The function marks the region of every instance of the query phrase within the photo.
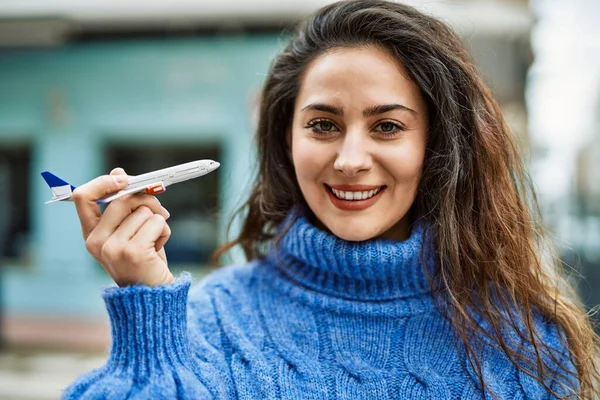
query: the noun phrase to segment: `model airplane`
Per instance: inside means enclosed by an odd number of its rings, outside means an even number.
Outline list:
[[[149,194],[154,195],[164,192],[168,186],[205,175],[217,169],[221,164],[212,160],[199,160],[151,172],[136,176],[129,176],[129,181],[126,188],[116,193],[98,200],[97,203],[102,204],[106,204],[114,200],[127,195],[142,192]],[[52,190],[52,199],[46,202],[46,204],[60,201],[72,201],[72,194],[76,187],[47,171],[40,173]]]

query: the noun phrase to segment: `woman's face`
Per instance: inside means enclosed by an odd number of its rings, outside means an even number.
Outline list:
[[[384,50],[372,47],[342,48],[327,53],[312,61],[305,71],[295,106],[291,135],[291,153],[299,186],[308,205],[323,226],[338,237],[346,240],[359,241],[381,236],[402,241],[408,237],[408,212],[414,200],[424,159],[427,129],[426,106],[417,86],[409,79],[405,68]]]

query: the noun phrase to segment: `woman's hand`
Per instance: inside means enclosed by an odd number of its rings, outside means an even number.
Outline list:
[[[171,232],[166,220],[169,216],[168,212],[154,196],[137,194],[125,196],[111,202],[102,215],[96,200],[127,187],[127,176],[122,168],[115,168],[110,175],[101,176],[75,189],[73,196],[82,228],[83,235],[87,249],[103,267],[115,282],[120,286],[139,284],[154,286],[170,283],[175,279],[169,270],[163,246],[170,236]]]

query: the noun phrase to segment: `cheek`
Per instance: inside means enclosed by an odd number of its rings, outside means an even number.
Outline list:
[[[292,152],[293,163],[299,183],[302,185],[303,182],[312,181],[314,182],[320,175],[326,167],[328,159],[328,153],[326,150],[326,146],[316,144],[307,139],[298,139],[293,141]]]
[[[409,146],[402,146],[392,152],[388,153],[381,159],[382,163],[398,184],[412,184],[419,181],[423,165],[425,153],[425,144],[417,142]]]

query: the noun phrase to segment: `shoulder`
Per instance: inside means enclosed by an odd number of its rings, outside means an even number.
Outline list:
[[[190,289],[190,298],[192,299],[199,296],[203,293],[215,293],[219,291],[243,291],[247,289],[256,278],[257,271],[262,265],[260,260],[256,260],[243,264],[235,264],[224,266],[214,270],[209,273]]]
[[[479,317],[475,318],[482,329],[481,334],[485,348],[483,356],[494,363],[488,367],[491,371],[485,371],[487,361],[483,361],[484,375],[488,375],[486,381],[492,382],[491,386],[499,388],[501,392],[514,384],[526,398],[547,398],[549,388],[556,393],[563,395],[572,394],[571,389],[578,389],[577,371],[572,360],[564,330],[550,318],[539,312],[531,311],[531,331],[526,328],[524,310],[515,309],[501,311],[495,327],[487,319]],[[540,373],[538,359],[542,362],[544,367],[543,378],[544,386],[539,379]],[[504,345],[500,347],[498,339],[502,338]]]
[[[220,348],[224,332],[230,334],[229,330],[233,329],[237,332],[246,332],[248,327],[256,326],[256,320],[255,293],[257,289],[255,284],[257,271],[262,265],[260,261],[253,261],[246,264],[225,266],[215,270],[204,277],[200,282],[193,284],[189,292],[187,305],[188,325],[194,337],[193,344],[202,348]]]
[[[252,300],[259,287],[258,283],[260,270],[264,269],[264,263],[260,260],[255,260],[244,264],[239,264],[223,266],[211,272],[203,278],[197,283],[193,284],[189,292],[188,299],[188,308],[215,309],[222,311],[229,309],[231,311],[240,310],[238,306],[247,303],[252,303]]]
[[[576,366],[573,360],[565,332],[563,328],[549,318],[539,313],[533,313],[534,336],[536,339],[536,346],[533,346],[531,340],[528,340],[523,353],[527,354],[532,358],[537,352],[540,356],[545,366],[544,380],[548,387],[558,394],[565,396],[574,394],[571,391],[579,389],[579,383]],[[525,393],[531,396],[542,391],[542,385],[538,382],[529,374],[524,371],[520,371],[519,376],[521,385]],[[527,368],[534,374],[539,374],[538,367],[533,368]],[[542,393],[546,393],[545,388]]]

